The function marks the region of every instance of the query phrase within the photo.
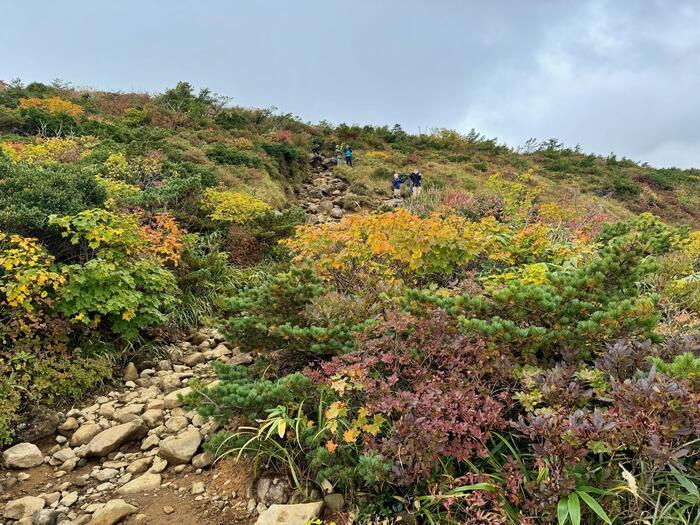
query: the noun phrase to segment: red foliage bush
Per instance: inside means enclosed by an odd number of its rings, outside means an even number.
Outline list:
[[[381,414],[391,422],[387,433],[367,441],[365,446],[394,461],[392,472],[393,482],[403,485],[419,482],[431,473],[442,456],[461,460],[488,455],[487,445],[492,431],[506,427],[505,412],[509,405],[508,394],[496,392],[513,366],[507,355],[488,349],[482,341],[470,339],[459,333],[453,320],[442,311],[433,311],[420,318],[401,313],[391,313],[386,321],[362,341],[358,351],[339,357],[323,365],[321,372],[306,372],[317,381],[329,383],[335,378],[348,377],[361,384],[351,402],[367,408],[370,414]]]

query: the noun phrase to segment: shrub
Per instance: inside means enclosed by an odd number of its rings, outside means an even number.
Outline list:
[[[67,115],[73,118],[79,118],[83,113],[83,108],[80,106],[71,102],[64,100],[58,97],[52,97],[48,98],[23,98],[19,100],[19,107],[23,109],[36,108],[53,115],[57,115],[62,114]]]
[[[270,210],[270,206],[255,197],[240,192],[230,191],[219,191],[209,187],[204,193],[204,205],[210,212],[210,216],[212,220],[236,224],[244,224],[252,220]]]
[[[658,252],[671,234],[649,228],[613,238],[592,260],[579,266],[569,266],[544,274],[544,282],[528,285],[519,278],[485,296],[433,297],[428,301],[463,315],[462,322],[464,329],[483,336],[499,345],[517,349],[531,359],[572,359],[589,356],[598,346],[622,337],[651,337],[659,318],[655,305],[658,297],[652,294],[641,294],[637,286],[655,267],[650,255]],[[425,300],[428,296],[419,293],[412,296],[419,301]]]
[[[217,143],[208,150],[207,157],[211,160],[219,164],[238,165],[254,168],[263,168],[263,161],[257,156],[249,151],[233,149],[221,143]]]
[[[127,266],[115,261],[98,258],[89,261],[82,265],[71,265],[64,267],[63,272],[67,279],[67,284],[60,289],[57,310],[72,320],[93,328],[103,326],[115,334],[122,335],[128,339],[133,339],[146,327],[164,324],[169,313],[176,303],[173,293],[177,284],[172,273],[160,267],[155,261],[147,260],[131,261]]]
[[[255,350],[265,350],[270,351],[282,349],[304,353],[326,354],[333,353],[341,353],[353,347],[352,334],[363,327],[338,324],[327,326],[320,326],[310,323],[304,314],[306,307],[323,292],[323,287],[319,278],[308,268],[293,268],[288,272],[280,273],[260,286],[243,291],[240,295],[231,298],[225,302],[225,308],[230,317],[222,328],[225,334],[233,344],[246,351]]]
[[[70,214],[79,212],[88,208],[99,207],[105,202],[106,192],[91,173],[72,167],[31,167],[21,164],[11,163],[0,159],[0,229],[7,232],[42,236],[47,234],[48,215],[53,214]]]

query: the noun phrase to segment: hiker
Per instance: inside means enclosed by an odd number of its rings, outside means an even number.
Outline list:
[[[392,181],[393,194],[395,198],[401,198],[401,184],[406,181],[406,177],[401,177],[398,173],[394,173]]]
[[[411,197],[417,197],[421,193],[422,189],[422,175],[418,169],[416,169],[410,174],[411,184],[412,182],[411,189]]]
[[[320,155],[321,144],[320,143],[317,137],[313,137],[312,140],[312,146],[311,150],[314,155]]]
[[[342,164],[342,150],[340,145],[336,143],[335,150],[336,165],[339,166]]]
[[[352,150],[349,144],[347,144],[345,150],[345,155],[346,165],[350,166],[351,167],[353,166],[352,161]]]

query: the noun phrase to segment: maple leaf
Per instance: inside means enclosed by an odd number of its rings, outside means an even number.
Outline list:
[[[361,431],[357,428],[352,428],[347,430],[346,430],[343,435],[343,440],[348,443],[354,443],[357,439]]]

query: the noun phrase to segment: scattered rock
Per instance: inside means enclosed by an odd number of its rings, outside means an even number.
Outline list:
[[[137,512],[137,507],[127,504],[123,499],[115,499],[109,501],[105,506],[95,512],[90,520],[89,525],[114,525],[124,518]]]
[[[154,428],[163,422],[164,414],[162,409],[149,409],[144,412],[140,417],[149,428]]]
[[[133,362],[129,362],[124,370],[123,377],[124,381],[135,381],[139,378],[139,374],[135,364]]]
[[[34,512],[32,520],[32,525],[56,525],[59,514],[57,511],[50,509],[44,509]]]
[[[167,460],[157,456],[153,458],[153,463],[149,470],[150,472],[157,473],[164,471],[168,464]]]
[[[159,452],[159,456],[165,459],[172,465],[176,465],[189,463],[192,458],[201,444],[202,438],[200,432],[196,430],[188,430],[177,436],[166,438],[161,444]]]
[[[344,508],[345,503],[343,494],[338,493],[327,494],[324,498],[324,502],[327,508],[333,512],[341,512]]]
[[[79,428],[79,423],[76,418],[72,417],[68,417],[57,429],[61,434],[66,435],[70,435],[71,433]]]
[[[288,502],[290,493],[289,485],[286,479],[275,477],[263,476],[258,480],[256,488],[257,500],[267,505],[276,504],[284,504]]]
[[[308,503],[288,505],[281,505],[273,504],[257,518],[256,525],[277,525],[281,524],[290,525],[304,525],[313,519],[319,516],[323,506],[322,501]]]
[[[206,341],[208,341],[209,337],[206,333],[199,331],[194,333],[190,336],[190,341],[193,345],[197,346]]]
[[[19,520],[26,517],[31,518],[34,513],[43,509],[45,505],[45,501],[41,498],[32,496],[27,496],[11,501],[5,506],[3,517],[9,519]]]
[[[115,469],[111,468],[105,468],[100,470],[93,473],[92,476],[95,479],[101,482],[108,481],[112,479],[118,475],[119,471]]]
[[[158,446],[160,442],[160,438],[156,435],[151,435],[144,439],[143,441],[140,448],[144,451],[149,450],[154,447]]]
[[[62,497],[59,503],[62,506],[66,507],[70,507],[75,504],[78,500],[78,493],[79,492],[75,491],[69,493]]]
[[[206,468],[212,465],[215,459],[213,455],[208,452],[204,452],[197,455],[192,458],[192,464],[195,469],[201,469]]]
[[[173,513],[176,510],[171,506],[164,506],[163,508],[163,512],[168,515]]]
[[[140,474],[144,472],[150,468],[153,462],[153,458],[151,457],[144,458],[138,459],[131,463],[127,468],[127,472],[134,474]]]
[[[86,453],[87,456],[92,456],[103,457],[115,450],[123,444],[129,441],[142,438],[146,434],[147,430],[140,420],[115,426],[103,431],[98,434],[89,442]]]
[[[93,423],[86,423],[76,430],[71,437],[70,446],[75,448],[89,443],[93,438],[103,430],[100,425]]]
[[[165,427],[175,433],[179,432],[188,426],[189,422],[186,417],[182,416],[174,416],[166,420]]]
[[[156,490],[160,488],[162,479],[160,474],[152,473],[148,473],[144,474],[120,487],[117,491],[120,495],[126,495],[147,492]]]
[[[181,358],[180,361],[189,367],[193,367],[199,364],[204,362],[206,359],[202,352],[196,352],[191,354],[190,354]]]
[[[32,443],[20,443],[4,451],[2,455],[4,465],[8,468],[17,469],[26,469],[35,467],[41,465],[44,459],[43,455],[38,447]]]
[[[192,484],[191,490],[191,494],[194,495],[203,494],[205,491],[204,483],[202,482],[196,482]]]

